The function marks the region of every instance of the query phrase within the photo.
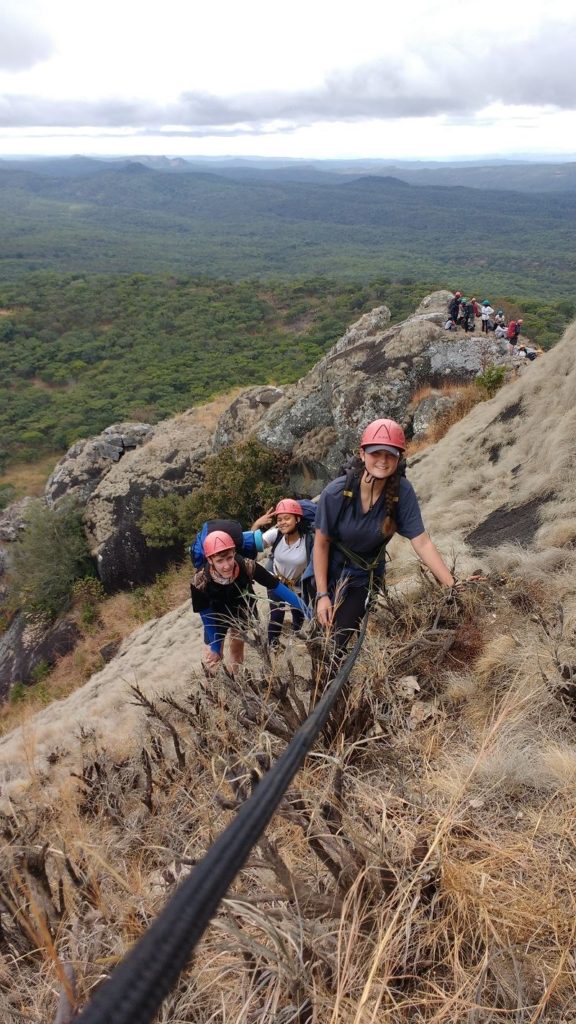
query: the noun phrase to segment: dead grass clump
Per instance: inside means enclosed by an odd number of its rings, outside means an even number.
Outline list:
[[[523,588],[494,576],[452,599],[426,582],[404,598],[390,593],[381,601],[337,719],[316,746],[234,884],[177,988],[166,1000],[157,1020],[220,1020],[237,1024],[366,1022],[457,1024],[571,1024],[576,1015],[576,992],[573,954],[575,934],[576,765],[572,720],[553,688],[566,684],[558,664],[576,664],[575,643],[560,615],[550,615],[558,595],[532,590],[531,613],[521,613],[512,599]],[[131,698],[142,710],[141,744],[133,755],[83,739],[77,765],[54,801],[47,777],[36,779],[34,791],[12,798],[11,809],[0,821],[6,845],[1,877],[5,962],[10,970],[0,978],[5,1000],[28,1019],[53,1019],[59,962],[74,964],[80,1005],[144,929],[182,876],[232,817],[316,701],[323,679],[309,674],[306,650],[317,667],[318,639],[313,636],[270,658],[257,627],[247,634],[252,655],[240,678],[193,676],[188,691],[151,698],[133,688]]]
[[[43,496],[46,482],[56,463],[61,457],[61,453],[54,452],[44,456],[36,462],[27,462],[15,463],[0,476],[0,486],[7,485],[14,487],[14,501],[24,496],[39,497]]]

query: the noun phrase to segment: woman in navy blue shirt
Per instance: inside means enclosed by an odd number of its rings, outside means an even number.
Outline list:
[[[447,587],[454,585],[455,579],[425,530],[417,498],[411,484],[401,473],[399,466],[406,444],[403,430],[399,424],[389,419],[379,419],[367,426],[360,442],[361,465],[348,491],[345,476],[339,477],[327,486],[321,494],[318,506],[313,560],[317,594],[317,617],[323,628],[333,627],[336,650],[342,652],[352,635],[358,628],[363,615],[371,579],[378,583],[384,576],[386,543],[396,532],[409,539],[418,557],[432,572],[441,584]]]

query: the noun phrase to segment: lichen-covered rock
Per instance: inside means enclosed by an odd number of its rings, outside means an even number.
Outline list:
[[[261,416],[276,402],[285,394],[282,389],[271,386],[258,386],[243,391],[231,404],[221,416],[214,435],[213,447],[216,452],[243,439]]]
[[[423,315],[434,317],[434,322],[443,326],[447,319],[448,313],[448,306],[450,302],[454,297],[454,293],[447,290],[439,290],[425,297],[417,308],[414,315],[416,317]]]
[[[148,547],[138,524],[141,515],[143,499],[148,496],[159,497],[171,493],[186,494],[203,483],[203,463],[211,452],[212,434],[198,422],[192,410],[172,419],[164,421],[156,426],[152,437],[140,447],[125,454],[119,462],[113,464],[90,496],[86,506],[85,523],[92,553],[96,559],[100,577],[107,590],[138,585],[149,581],[173,559],[176,552],[169,549],[153,549]]]
[[[440,344],[431,344],[429,352],[431,374],[435,376],[439,374],[452,380],[465,377],[471,378],[480,375],[488,366],[497,365],[510,365],[510,357],[506,347],[491,335],[458,334],[453,336],[453,340],[449,346]]]
[[[54,623],[47,623],[41,620],[28,621],[22,613],[15,616],[7,630],[0,637],[0,701],[6,699],[12,685],[18,682],[26,684],[34,681],[34,671],[41,666],[52,666],[57,659],[74,648],[81,633],[74,622],[63,618]]]
[[[356,446],[363,424],[380,417],[392,417],[411,429],[409,406],[413,394],[420,386],[436,386],[447,381],[457,383],[472,379],[487,366],[506,360],[496,342],[458,332],[454,334],[444,331],[442,324],[451,292],[439,291],[427,296],[420,305],[416,314],[399,324],[390,327],[388,309],[381,307],[362,317],[308,374],[294,385],[287,388],[285,394],[263,417],[254,430],[255,436],[265,445],[302,458],[309,457],[323,464],[330,474],[338,472],[342,462]]]
[[[58,463],[47,481],[45,492],[46,501],[50,506],[63,497],[74,496],[79,502],[85,502],[96,488],[99,482],[124,455],[140,446],[152,437],[155,428],[149,424],[128,422],[113,425],[107,428],[98,436],[77,441]]]

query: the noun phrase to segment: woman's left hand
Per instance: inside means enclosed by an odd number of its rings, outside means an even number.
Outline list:
[[[274,506],[272,506],[261,516],[252,524],[252,531],[260,528],[263,526],[271,524],[273,521]]]

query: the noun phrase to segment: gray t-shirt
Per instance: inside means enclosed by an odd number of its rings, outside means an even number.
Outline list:
[[[346,477],[342,476],[331,482],[324,490],[320,496],[316,518],[316,528],[332,540],[338,540],[348,549],[369,560],[377,554],[383,543],[381,525],[385,514],[384,495],[380,496],[373,508],[364,513],[362,509],[359,494],[350,499],[342,497]],[[397,533],[409,539],[414,538],[425,532],[417,497],[410,482],[403,477],[400,481],[399,498],[396,508]],[[329,567],[329,580],[332,585],[341,575],[352,576],[350,582],[361,584],[367,580],[367,573],[357,567],[346,565],[346,558],[335,546],[331,545]],[[378,575],[383,575],[384,563],[379,568]]]

